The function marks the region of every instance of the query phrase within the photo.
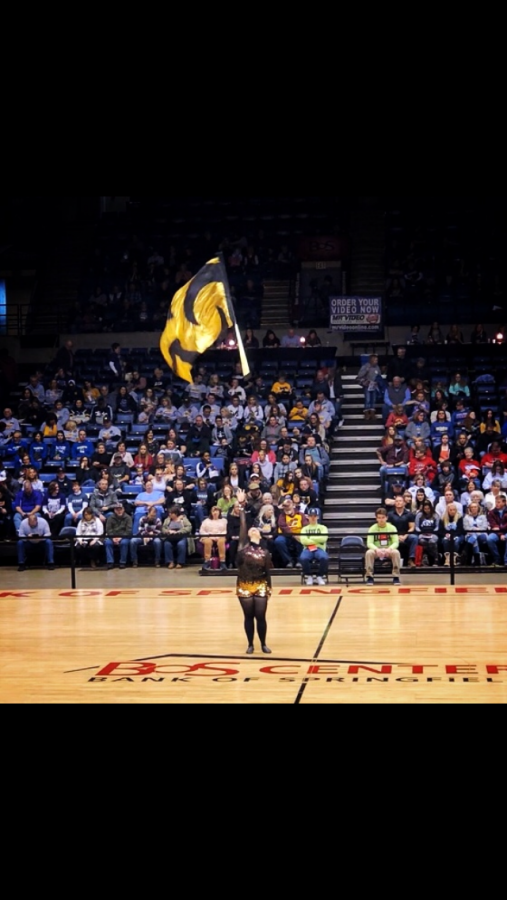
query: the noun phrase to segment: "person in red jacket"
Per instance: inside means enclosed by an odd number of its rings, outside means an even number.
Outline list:
[[[426,450],[420,449],[416,450],[413,458],[410,460],[408,470],[410,479],[412,483],[416,475],[423,475],[427,484],[430,485],[434,479],[437,473],[437,466],[428,447],[427,447]]]

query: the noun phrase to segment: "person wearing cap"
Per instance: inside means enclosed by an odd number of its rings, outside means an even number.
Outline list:
[[[326,584],[326,578],[328,573],[329,557],[326,551],[328,539],[328,527],[319,522],[319,510],[315,507],[309,507],[306,512],[309,521],[301,530],[300,540],[303,548],[300,558],[306,585],[310,586],[314,584],[314,578],[311,573],[312,562],[316,561],[318,565],[318,575],[315,582],[321,586]]]
[[[127,484],[130,482],[131,472],[127,464],[123,461],[121,453],[115,452],[109,466],[109,473],[115,488],[121,487],[122,484]],[[105,467],[107,467],[108,463],[104,463]]]
[[[106,521],[105,530],[106,537],[105,541],[106,559],[107,569],[114,569],[114,549],[119,549],[120,556],[119,569],[125,569],[127,564],[130,542],[132,535],[132,517],[126,513],[122,504],[116,501],[112,515],[108,516]]]
[[[254,651],[255,628],[264,654],[269,654],[273,651],[266,645],[267,628],[266,614],[269,598],[272,592],[271,569],[273,565],[270,552],[263,544],[260,530],[255,526],[248,528],[245,509],[246,503],[246,493],[238,489],[237,498],[240,520],[239,542],[236,560],[238,572],[236,591],[244,616],[244,628],[248,642],[246,653],[250,656]]]

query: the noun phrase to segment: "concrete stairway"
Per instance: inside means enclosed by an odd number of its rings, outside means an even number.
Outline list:
[[[264,292],[262,308],[261,327],[267,329],[273,329],[281,323],[285,323],[289,324],[290,318],[290,288],[291,282],[288,280],[281,280],[269,279],[264,281]]]
[[[378,462],[375,451],[381,442],[383,430],[380,414],[374,422],[364,421],[364,397],[362,388],[355,381],[356,371],[342,375],[344,390],[343,416],[345,421],[332,445],[330,455],[330,476],[325,490],[324,507],[324,522],[328,526],[330,538],[329,549],[331,560],[335,557],[342,537],[348,534],[355,534],[365,537],[368,529],[375,521],[375,511],[381,500]]]

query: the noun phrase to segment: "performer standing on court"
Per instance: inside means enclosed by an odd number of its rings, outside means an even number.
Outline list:
[[[242,490],[238,490],[237,495],[241,520],[237,561],[238,574],[236,590],[244,615],[244,626],[248,641],[247,654],[252,654],[254,650],[255,621],[257,625],[257,632],[261,645],[262,651],[267,654],[272,652],[266,644],[267,624],[266,619],[267,605],[272,588],[271,575],[272,562],[270,553],[262,544],[262,538],[260,530],[252,526],[247,532],[247,527],[245,511],[246,493]]]

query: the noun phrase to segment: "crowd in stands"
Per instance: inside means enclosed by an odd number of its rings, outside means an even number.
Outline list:
[[[227,270],[232,300],[240,327],[256,328],[260,326],[265,278],[291,279],[295,271],[295,251],[288,237],[269,240],[261,230],[254,235],[213,236],[209,231],[186,240],[172,240],[170,235],[120,236],[113,231],[110,235],[103,234],[85,263],[78,299],[67,326],[73,333],[163,330],[171,301],[176,291],[188,282],[208,260],[222,254]]]
[[[191,384],[178,379],[158,360],[133,365],[116,341],[102,361],[101,379],[90,374],[85,357],[79,363],[70,339],[45,372],[34,372],[23,387],[16,408],[6,407],[0,420],[0,539],[19,537],[18,560],[20,571],[26,567],[27,553],[42,542],[49,568],[54,566],[53,540],[73,536],[77,558],[80,564],[137,567],[140,560],[158,567],[182,568],[198,547],[204,566],[234,568],[239,534],[238,490],[246,490],[246,523],[259,528],[277,566],[303,568],[302,552],[308,548],[298,538],[319,512],[329,467],[329,441],[341,424],[342,379],[336,371],[309,366],[304,384],[296,377],[297,371],[281,372],[275,359],[267,370],[244,377],[239,362],[217,372],[214,365],[197,367]],[[323,550],[312,545],[309,554]],[[313,575],[305,573],[309,584]]]
[[[501,204],[452,199],[447,204],[441,201],[437,204],[429,200],[411,198],[390,204],[385,217],[385,291],[389,324],[403,324],[410,309],[417,307],[427,322],[435,309],[448,322],[460,310],[461,321],[474,321],[474,311],[480,308],[488,322],[506,323],[506,272],[504,262],[504,216]],[[426,329],[413,331],[414,343],[441,343],[449,339],[456,343],[462,342],[462,335],[452,333],[448,335]],[[484,341],[484,330],[479,326],[473,339],[478,342]]]
[[[424,360],[411,361],[406,358],[406,347],[400,346],[384,372],[378,370],[377,357],[371,357],[363,369],[368,369],[365,391],[367,417],[375,417],[380,409],[385,432],[376,453],[380,466],[380,489],[388,523],[396,526],[399,537],[399,550],[406,564],[449,565],[453,552],[455,564],[507,565],[507,388],[504,370],[472,372],[464,370],[433,373]]]

